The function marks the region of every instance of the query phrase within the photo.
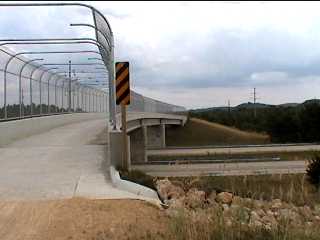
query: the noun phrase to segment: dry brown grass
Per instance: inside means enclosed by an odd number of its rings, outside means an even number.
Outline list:
[[[217,145],[225,145],[232,144],[230,145],[243,144],[262,144],[271,142],[269,135],[252,132],[248,132],[237,129],[219,124],[213,123],[207,121],[194,118],[191,118],[184,127],[180,127],[168,128],[166,140],[168,146],[194,146]]]
[[[303,239],[310,240],[316,240],[320,239],[320,235],[319,222],[315,222],[315,225],[309,225],[305,222],[297,225],[285,218],[280,220],[276,228],[268,229],[258,227],[254,228],[243,225],[244,217],[243,211],[254,206],[249,206],[245,202],[237,204],[240,206],[231,219],[231,224],[226,224],[226,220],[219,208],[210,207],[191,212],[186,209],[181,209],[178,215],[171,219],[171,232],[176,239],[185,240],[205,240],[203,239],[218,240],[222,239],[229,240],[245,240],[249,239],[260,240],[299,240]],[[313,186],[309,184],[304,174],[286,174],[282,175],[276,174],[274,175],[241,176],[206,177],[191,178],[171,178],[170,180],[179,185],[187,187],[186,191],[190,188],[196,187],[209,193],[213,190],[233,192],[243,197],[249,197],[252,199],[261,199],[269,201],[278,198],[285,202],[289,206],[302,206],[306,205],[318,210],[320,206],[320,192]],[[251,204],[254,204],[252,200]]]
[[[281,224],[273,231],[266,231],[262,229],[250,229],[242,226],[237,218],[231,226],[227,226],[220,212],[210,208],[205,212],[201,210],[187,213],[182,211],[178,215],[169,218],[164,211],[146,202],[135,200],[92,200],[81,198],[44,201],[0,201],[0,240],[41,240],[45,239],[52,240],[134,240],[148,239],[167,240],[210,240],[245,240],[249,239],[262,240],[298,240],[303,239],[318,240],[320,235],[319,228],[313,227],[306,232],[304,228],[293,228],[289,225]],[[308,194],[307,186],[302,175],[288,176],[258,176],[247,178],[221,178],[202,179],[204,184],[208,187],[218,186],[222,188],[245,194],[249,191],[269,193],[276,189],[274,197],[283,192],[285,197],[288,191],[291,196],[295,195]],[[196,186],[201,188],[201,181],[193,179],[186,180],[188,188]]]
[[[320,204],[320,190],[308,182],[306,174],[272,174],[270,175],[259,175],[237,176],[214,176],[192,177],[184,177],[170,178],[170,180],[177,184],[187,186],[190,188],[195,187],[210,194],[211,191],[225,191],[232,192],[238,196],[271,201],[273,199],[280,199],[286,202],[293,203],[299,206],[307,205],[312,206]],[[192,181],[192,185],[188,184]]]
[[[154,206],[145,202],[136,200],[93,200],[81,198],[74,198],[73,199],[40,201],[5,201],[0,202],[0,239],[3,240],[61,240],[105,240],[114,239],[119,240],[126,239],[148,239],[151,235],[156,239],[164,239],[163,236],[167,229],[168,218],[164,214],[164,213]]]

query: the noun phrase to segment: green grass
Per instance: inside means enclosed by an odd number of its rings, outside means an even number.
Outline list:
[[[190,118],[184,127],[179,127],[175,126],[167,128],[166,137],[166,142],[168,146],[195,146],[218,145],[225,145],[232,144],[230,145],[243,144],[262,144],[270,142],[268,135],[252,132],[241,131],[241,130],[219,124],[207,122],[207,121],[198,119]]]

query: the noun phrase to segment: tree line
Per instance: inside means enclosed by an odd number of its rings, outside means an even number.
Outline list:
[[[7,105],[7,117],[10,118],[18,118],[20,114],[20,105],[18,104],[14,104],[10,105]],[[69,110],[66,108],[61,108],[54,105],[50,105],[50,111],[51,113],[60,112],[66,112]],[[22,108],[22,112],[24,116],[26,116],[30,115],[31,111],[31,109],[30,105],[24,105]],[[33,104],[33,115],[39,115],[40,113],[40,104]],[[48,105],[46,104],[42,104],[42,114],[46,114],[49,113]],[[0,109],[0,119],[3,119],[5,114],[4,113],[4,107],[3,107],[1,108]],[[78,112],[82,112],[82,110],[81,108],[77,108],[76,111]],[[71,111],[73,112],[74,110],[72,107]]]
[[[235,107],[228,110],[227,108],[216,108],[205,110],[191,110],[189,114],[191,117],[195,117],[237,128],[248,131],[253,131],[267,133],[270,137],[272,142],[277,143],[287,143],[310,142],[320,142],[320,102],[318,101],[310,100],[296,106],[270,106],[256,108],[256,118],[254,115],[254,111],[252,107]]]

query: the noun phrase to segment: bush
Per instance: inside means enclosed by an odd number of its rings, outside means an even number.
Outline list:
[[[320,183],[320,155],[315,155],[309,162],[307,168],[307,172],[308,178],[310,182],[311,183],[315,185],[319,185]]]

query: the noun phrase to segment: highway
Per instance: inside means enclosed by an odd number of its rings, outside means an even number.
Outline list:
[[[277,162],[257,162],[235,163],[222,163],[200,164],[185,164],[163,165],[136,165],[132,167],[134,170],[138,170],[143,171],[148,174],[153,176],[160,177],[174,177],[197,176],[213,176],[236,175],[245,175],[268,174],[301,173],[305,173],[306,167],[306,161],[279,161]]]
[[[272,145],[268,145],[262,146],[260,145],[256,146],[252,145],[247,146],[217,147],[210,147],[178,148],[154,149],[148,150],[148,156],[157,155],[159,156],[164,155],[176,156],[179,155],[196,155],[219,154],[223,154],[252,153],[259,153],[263,152],[267,153],[278,152],[291,152],[310,151],[314,150],[316,151],[320,151],[320,144],[307,144],[303,145],[299,144],[295,145]]]

